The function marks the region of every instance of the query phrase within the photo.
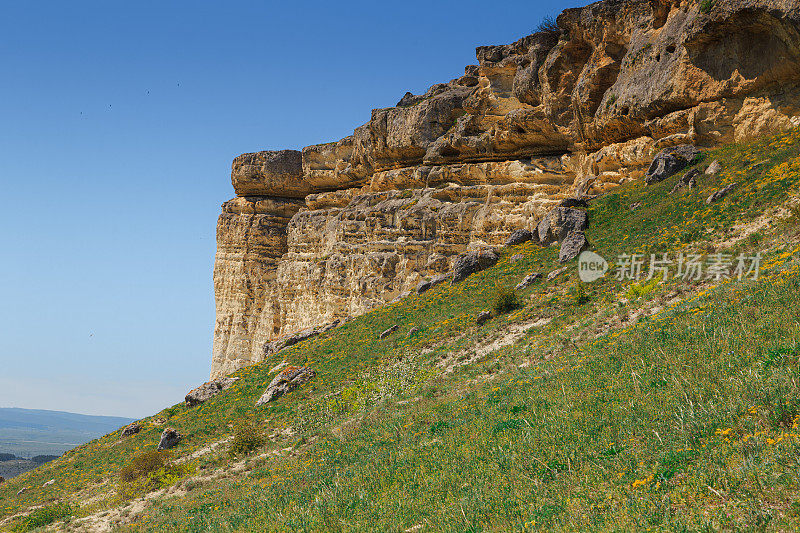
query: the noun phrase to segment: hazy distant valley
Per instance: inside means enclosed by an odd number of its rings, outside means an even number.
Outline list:
[[[84,415],[66,412],[15,408],[0,408],[0,476],[7,479],[28,471],[52,458],[59,456],[68,450],[115,430],[131,421],[127,418]]]

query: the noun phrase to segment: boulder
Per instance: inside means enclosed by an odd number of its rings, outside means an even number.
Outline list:
[[[680,188],[686,187],[690,190],[696,187],[697,183],[696,178],[701,174],[700,170],[695,168],[686,173],[676,184],[669,194],[675,193]]]
[[[216,378],[190,391],[185,397],[185,403],[189,408],[203,403],[228,388],[240,378],[224,377],[226,378]]]
[[[421,294],[446,281],[452,277],[452,273],[447,273],[435,277],[430,280],[424,280],[420,282],[417,286],[415,290],[417,294]]]
[[[417,334],[420,330],[418,327],[412,327],[407,334],[407,338],[410,338]]]
[[[637,210],[638,209],[642,206],[642,203],[640,202],[636,202],[630,205],[630,210],[633,211]]]
[[[707,168],[705,171],[706,176],[707,175],[712,175],[718,173],[721,169],[721,165],[718,160],[714,160]]]
[[[121,434],[122,437],[128,437],[139,433],[141,429],[141,425],[137,422],[133,422],[122,429]]]
[[[482,249],[473,251],[459,257],[456,261],[453,271],[452,283],[457,283],[465,279],[472,274],[486,269],[496,264],[500,256],[494,249]]]
[[[263,405],[288,393],[306,384],[316,375],[315,371],[307,367],[295,366],[289,366],[281,372],[272,380],[263,394],[255,404],[257,406]]]
[[[548,212],[546,216],[541,219],[537,225],[536,230],[536,236],[540,244],[544,245],[548,245],[555,241]]]
[[[573,231],[585,231],[588,227],[588,214],[584,210],[565,207],[556,207],[546,214],[537,226],[537,233],[538,239],[541,244],[546,246],[555,242],[562,242]]]
[[[720,189],[714,193],[707,199],[706,203],[709,204],[713,203],[725,197],[737,187],[738,183],[734,183]]]
[[[529,273],[515,288],[515,290],[520,291],[528,287],[543,277],[541,273]]]
[[[687,144],[670,147],[659,152],[651,164],[646,174],[645,181],[648,185],[662,181],[681,171],[692,163],[699,153],[695,146]]]
[[[17,492],[17,496],[19,496],[25,493],[31,487],[26,486],[24,487],[23,487]]]
[[[478,326],[482,326],[492,318],[492,316],[491,312],[485,310],[481,312],[478,315],[476,319],[476,323]]]
[[[53,479],[51,479],[43,484],[42,487],[47,487],[52,485],[55,484],[55,480]]]
[[[399,325],[395,324],[381,333],[378,338],[382,340],[384,339],[395,332],[399,329]]]
[[[583,251],[589,247],[588,241],[583,231],[571,231],[561,244],[559,256],[559,262],[564,263],[570,261],[578,256]]]
[[[525,229],[521,229],[513,232],[506,241],[505,244],[507,246],[513,246],[521,244],[530,241],[533,237],[532,233]]]
[[[511,262],[517,262],[522,260],[526,257],[525,256],[524,254],[516,254],[510,257],[510,259]]]
[[[338,319],[328,324],[312,328],[308,328],[295,333],[283,336],[264,345],[264,358],[265,358],[286,348],[292,346],[310,338],[317,336],[341,325],[345,322]]]
[[[162,433],[157,449],[159,451],[170,449],[179,443],[183,437],[178,431],[173,428],[166,428]]]

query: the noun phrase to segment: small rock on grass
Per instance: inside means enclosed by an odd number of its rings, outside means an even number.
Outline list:
[[[522,260],[525,258],[524,254],[516,254],[512,256],[511,255],[510,260],[512,262],[517,262]]]
[[[562,274],[567,271],[569,267],[563,267],[563,268],[550,272],[547,277],[547,281],[551,281]]]
[[[515,288],[515,290],[520,291],[528,287],[538,280],[542,278],[542,273],[529,273]]]
[[[421,330],[417,327],[412,327],[407,334],[407,338],[410,338],[419,332]]]
[[[713,203],[725,197],[737,187],[738,183],[733,183],[717,191],[713,194],[707,199],[706,203],[709,204]]]
[[[476,323],[478,326],[482,326],[492,318],[492,316],[491,312],[487,311],[483,311],[478,314],[478,315],[476,319]]]
[[[379,339],[383,340],[384,339],[395,332],[399,329],[399,325],[395,324],[386,330],[382,332],[379,336]]]
[[[446,281],[452,277],[452,273],[448,273],[437,276],[430,280],[426,280],[422,281],[417,285],[416,290],[417,294],[421,294],[429,290],[437,285]]]
[[[670,192],[670,195],[674,193],[679,189],[685,187],[691,190],[696,187],[697,183],[696,179],[700,174],[702,172],[698,169],[692,169],[683,176],[681,178],[676,184]]]
[[[556,207],[548,212],[539,222],[536,229],[536,238],[541,245],[546,246],[557,242],[561,243],[567,238],[572,231],[587,231],[589,223],[587,212],[579,209],[560,207]]]
[[[721,169],[721,165],[718,160],[714,160],[708,167],[705,171],[706,176],[707,175],[712,175],[718,173]]]

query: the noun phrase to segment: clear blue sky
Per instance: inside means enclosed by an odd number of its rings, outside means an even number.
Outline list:
[[[4,2],[0,8],[0,198],[0,406],[65,410],[83,413],[140,417],[182,400],[186,391],[208,379],[214,315],[212,272],[216,220],[220,204],[234,195],[229,180],[231,159],[242,152],[303,146],[342,138],[369,119],[371,108],[393,106],[407,90],[419,94],[429,86],[462,75],[464,65],[475,63],[474,46],[508,43],[530,33],[543,17],[586,2],[555,1],[349,2],[59,1]]]

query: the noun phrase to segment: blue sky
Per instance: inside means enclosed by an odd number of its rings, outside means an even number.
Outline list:
[[[58,1],[4,2],[0,7],[0,199],[0,367],[0,406],[66,410],[80,413],[141,417],[182,400],[186,391],[208,379],[214,314],[212,274],[216,220],[220,204],[234,195],[229,180],[231,159],[242,152],[303,146],[340,139],[368,120],[372,108],[392,106],[408,91],[421,94],[428,86],[462,75],[464,65],[475,63],[475,46],[508,43],[530,33],[543,17],[586,2],[553,1],[353,2]]]

